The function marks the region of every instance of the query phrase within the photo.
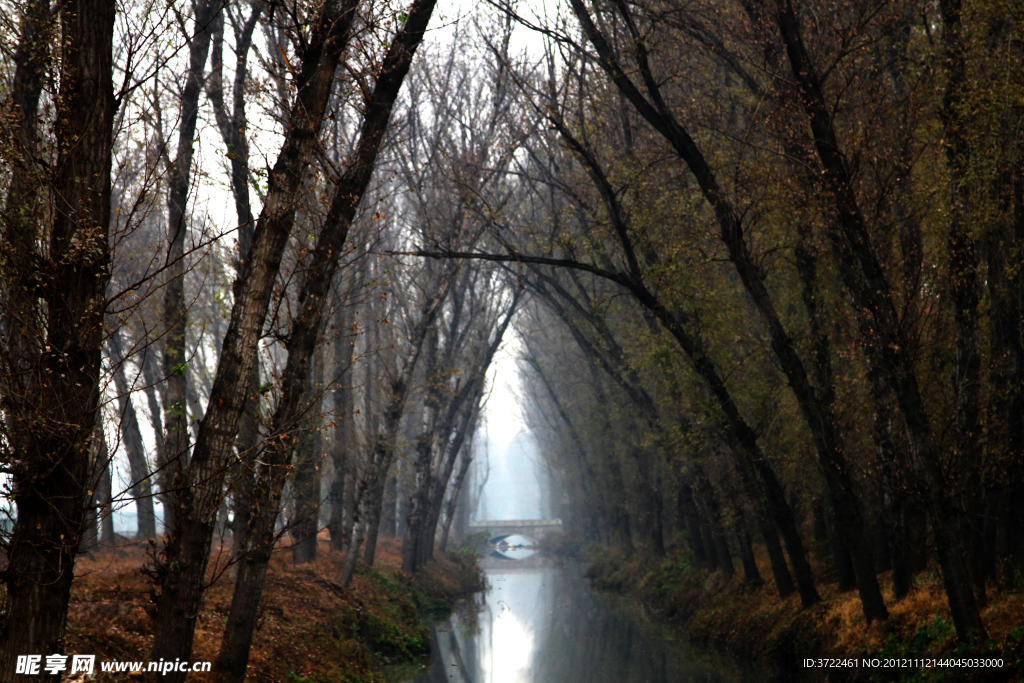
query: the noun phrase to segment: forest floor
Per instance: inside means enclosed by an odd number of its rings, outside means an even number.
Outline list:
[[[373,569],[360,565],[348,590],[337,583],[343,555],[330,549],[325,537],[319,544],[317,562],[295,567],[286,548],[275,554],[267,575],[246,681],[264,683],[374,683],[381,680],[377,672],[385,664],[418,658],[430,652],[430,636],[423,614],[443,614],[455,599],[484,587],[472,551],[460,551],[439,557],[413,578],[400,572],[399,539],[380,538]],[[146,549],[138,545],[103,549],[77,560],[69,613],[66,653],[96,655],[95,681],[141,680],[141,674],[100,672],[99,661],[147,661],[153,633],[151,584],[140,570],[146,560]],[[209,586],[196,628],[192,661],[215,661],[229,610],[234,583],[226,564],[230,554],[215,547],[208,576]],[[213,681],[209,674],[189,674],[189,681]]]
[[[958,644],[938,569],[934,566],[916,576],[911,594],[896,603],[888,573],[878,575],[891,617],[885,622],[866,623],[856,590],[838,592],[836,581],[829,581],[829,563],[812,560],[822,601],[808,610],[802,609],[797,594],[781,601],[773,585],[766,554],[756,558],[765,583],[757,587],[744,583],[740,567],[730,583],[725,582],[721,573],[695,568],[680,548],[658,562],[636,556],[630,558],[593,547],[582,552],[593,587],[634,596],[672,622],[683,625],[691,641],[716,647],[742,659],[767,665],[781,674],[781,680],[993,682],[1024,681],[1024,590],[1002,590],[990,585],[982,617],[990,640],[984,644]],[[962,665],[970,658],[1003,660],[1001,667],[940,667],[935,660],[930,668],[917,666],[913,659],[956,659]],[[804,659],[839,659],[844,667],[827,670],[805,667]],[[864,666],[863,659],[878,660],[875,666]]]

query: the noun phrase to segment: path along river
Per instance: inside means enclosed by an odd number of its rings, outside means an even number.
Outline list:
[[[520,559],[505,559],[495,552],[479,562],[487,577],[488,590],[461,605],[448,620],[433,625],[433,655],[429,663],[410,670],[390,672],[389,679],[399,683],[707,683],[733,683],[756,680],[715,654],[695,649],[646,620],[642,611],[623,601],[595,593],[580,576],[579,566],[556,562],[540,554],[511,551]]]

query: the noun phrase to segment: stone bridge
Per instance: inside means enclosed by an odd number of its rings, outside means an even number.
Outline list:
[[[553,532],[560,533],[562,529],[562,521],[558,519],[542,519],[538,520],[480,520],[468,522],[468,534],[475,534],[485,531],[489,533],[488,540],[494,546],[506,537],[517,534],[535,540],[539,540],[547,534]]]

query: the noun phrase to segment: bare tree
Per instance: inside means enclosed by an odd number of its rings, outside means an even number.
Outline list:
[[[432,0],[417,0],[411,4],[401,28],[394,37],[380,65],[373,89],[366,103],[357,148],[348,162],[346,171],[334,180],[333,196],[314,248],[305,267],[287,345],[288,356],[281,380],[281,394],[269,427],[269,437],[264,446],[255,494],[254,514],[250,522],[243,563],[239,569],[225,636],[217,659],[217,669],[231,680],[243,680],[267,566],[274,541],[274,523],[277,517],[286,474],[292,459],[295,439],[290,435],[309,408],[310,396],[306,390],[311,361],[319,339],[331,285],[356,211],[373,174],[376,159],[396,100],[417,48],[422,39],[434,7]]]
[[[153,573],[159,589],[153,658],[169,660],[187,657],[192,647],[196,612],[201,602],[203,584],[217,513],[222,498],[225,470],[230,459],[256,353],[256,346],[294,219],[296,203],[313,152],[338,65],[347,43],[355,16],[356,2],[338,4],[328,3],[318,7],[308,30],[308,43],[298,75],[295,100],[289,112],[283,145],[270,175],[270,183],[254,235],[248,266],[236,289],[230,322],[225,334],[209,401],[187,471],[183,472],[180,493],[175,499],[175,524]],[[171,675],[173,680],[183,680],[183,673]]]
[[[113,122],[115,109],[112,48],[116,5],[105,0],[72,0],[59,6],[61,37],[59,59],[60,87],[53,130],[57,151],[51,188],[41,184],[32,167],[17,168],[0,227],[0,251],[13,256],[3,267],[4,354],[0,390],[3,403],[3,467],[13,478],[11,494],[18,517],[6,546],[8,563],[4,573],[7,595],[0,639],[0,676],[12,678],[18,654],[61,652],[76,550],[85,510],[83,505],[89,474],[89,451],[100,398],[99,382],[108,275]],[[37,110],[52,26],[46,2],[26,5],[16,63],[14,100],[17,104],[23,159],[40,159],[36,136]],[[36,216],[51,216],[46,232]]]

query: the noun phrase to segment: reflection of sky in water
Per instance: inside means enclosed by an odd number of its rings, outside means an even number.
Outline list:
[[[641,620],[612,609],[608,601],[594,594],[580,577],[579,567],[559,569],[540,553],[520,562],[486,555],[480,562],[488,577],[489,591],[434,629],[434,652],[426,670],[410,683],[734,683],[744,679],[738,672],[706,667],[677,644],[669,646],[656,631],[643,625]],[[765,680],[762,676],[745,680]],[[705,652],[702,659],[713,657]]]
[[[521,560],[534,555],[536,551],[531,547],[535,542],[531,539],[517,534],[513,534],[504,538],[502,543],[498,545],[497,549],[491,552],[490,556],[499,560]]]
[[[536,551],[530,548],[510,548],[506,550],[496,550],[491,553],[491,556],[501,560],[501,559],[512,561],[525,559],[535,554]]]
[[[510,611],[502,611],[491,624],[493,642],[500,643],[499,647],[492,648],[490,653],[484,653],[483,669],[488,681],[492,683],[526,683],[532,680],[530,668],[534,646],[534,638],[531,630]]]
[[[504,539],[505,543],[511,546],[531,546],[535,543],[532,539],[518,534],[513,534],[508,536]]]
[[[530,683],[534,680],[531,671],[539,635],[536,631],[544,622],[545,586],[544,575],[538,572],[515,574],[496,571],[487,573],[491,588],[486,597],[484,610],[480,623],[481,633],[477,643],[481,673],[481,680],[487,683]]]

